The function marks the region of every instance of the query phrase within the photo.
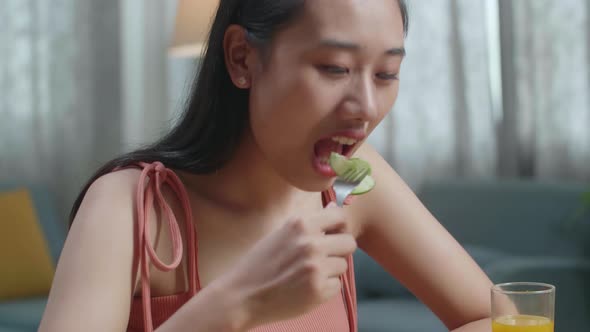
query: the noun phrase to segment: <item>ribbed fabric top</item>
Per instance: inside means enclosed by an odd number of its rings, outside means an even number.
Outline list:
[[[200,286],[199,275],[197,269],[198,248],[193,222],[186,222],[188,269],[189,288],[187,292],[167,296],[151,297],[149,268],[151,263],[161,271],[170,271],[178,267],[183,255],[182,240],[178,223],[170,207],[164,198],[161,189],[163,185],[169,186],[180,201],[187,221],[193,220],[187,193],[182,183],[175,173],[158,161],[150,164],[142,163],[136,165],[142,169],[137,190],[137,221],[137,260],[141,273],[141,296],[133,297],[127,332],[151,332],[169,318],[194,295],[198,293]],[[276,322],[255,328],[250,332],[357,332],[356,299],[352,255],[347,258],[349,269],[341,278],[343,289],[337,296],[304,315],[288,320]],[[160,260],[150,242],[150,231],[147,216],[154,203],[165,216],[171,234],[173,249],[173,261],[168,265]],[[336,199],[333,190],[322,192],[322,199],[324,206]]]

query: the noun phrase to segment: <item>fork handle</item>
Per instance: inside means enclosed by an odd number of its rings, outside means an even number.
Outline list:
[[[342,195],[336,195],[336,202],[339,207],[343,207],[345,199],[346,199],[346,196]]]

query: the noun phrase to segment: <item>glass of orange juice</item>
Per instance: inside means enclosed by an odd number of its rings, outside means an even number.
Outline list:
[[[555,286],[549,284],[533,282],[512,282],[493,285],[491,292],[492,316],[492,332],[554,332]]]

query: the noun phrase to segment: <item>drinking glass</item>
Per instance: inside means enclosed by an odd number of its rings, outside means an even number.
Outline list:
[[[555,286],[546,283],[528,282],[512,282],[493,285],[491,292],[492,316],[492,332],[554,332]]]

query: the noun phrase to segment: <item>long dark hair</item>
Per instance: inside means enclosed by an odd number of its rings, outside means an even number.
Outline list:
[[[221,0],[211,28],[205,53],[201,64],[199,73],[192,86],[191,93],[182,116],[172,130],[159,140],[143,148],[122,155],[106,163],[95,172],[84,186],[74,203],[70,215],[71,224],[88,188],[96,179],[119,167],[124,167],[138,163],[160,161],[167,167],[197,174],[208,174],[222,167],[232,156],[241,138],[248,121],[248,91],[236,88],[231,80],[225,64],[223,42],[226,29],[232,24],[237,24],[245,28],[249,41],[258,47],[265,47],[272,38],[274,33],[292,21],[301,13],[305,0]],[[408,28],[408,15],[405,0],[397,0],[402,14],[404,33]]]

